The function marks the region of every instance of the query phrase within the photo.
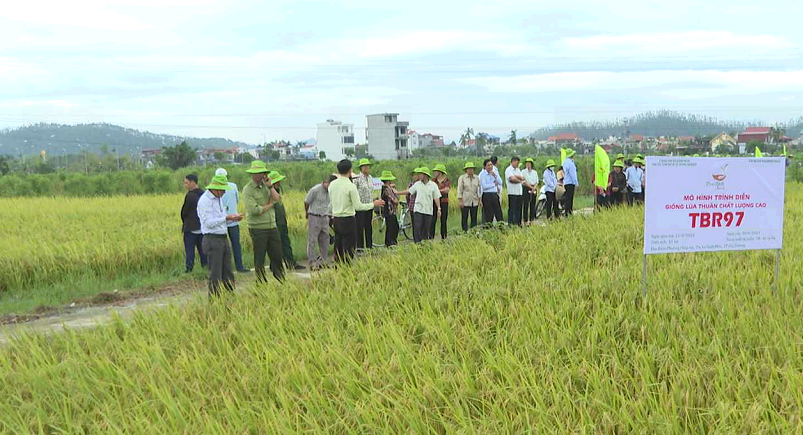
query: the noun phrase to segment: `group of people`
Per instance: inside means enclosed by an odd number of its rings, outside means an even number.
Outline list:
[[[631,160],[625,160],[624,154],[618,154],[612,166],[613,170],[609,173],[606,188],[595,186],[596,204],[597,207],[609,207],[622,204],[626,201],[628,205],[643,203],[646,184],[645,160],[643,155],[639,154]]]
[[[337,163],[337,172],[328,176],[308,191],[304,203],[308,229],[307,253],[312,271],[329,266],[330,228],[334,231],[334,264],[349,264],[359,249],[372,249],[373,243],[372,215],[377,210],[385,219],[385,246],[396,246],[400,227],[397,215],[400,206],[406,206],[412,218],[413,240],[418,243],[435,238],[437,232],[446,240],[448,232],[449,195],[452,187],[445,164],[438,164],[432,169],[420,166],[412,171],[410,184],[403,190],[397,189],[392,171],[382,171],[379,198],[374,200],[374,179],[371,173],[372,164],[367,158],[358,161],[356,174],[351,160],[345,159]],[[201,264],[209,269],[209,297],[219,295],[221,286],[228,291],[234,288],[234,272],[249,273],[243,264],[240,240],[240,223],[245,218],[253,246],[254,264],[257,281],[266,282],[266,263],[275,279],[283,283],[286,269],[305,269],[294,260],[280,185],[286,177],[276,171],[269,171],[264,162],[256,160],[246,171],[252,178],[239,194],[237,184],[228,181],[226,169],[219,168],[205,191],[199,188],[197,175],[188,174],[184,181],[187,192],[181,212],[187,273],[193,270],[197,249]],[[501,178],[497,156],[486,159],[478,173],[474,162],[466,162],[457,183],[457,199],[461,213],[461,226],[464,232],[478,225],[478,210],[485,225],[503,221],[501,202],[504,185],[508,196],[508,225],[527,225],[535,220],[540,184],[544,186],[546,217],[550,219],[560,217],[560,203],[566,216],[572,215],[575,188],[579,185],[573,150],[568,150],[564,161],[557,171],[555,160],[548,160],[540,176],[532,158],[525,158],[523,169],[520,157],[512,157]],[[620,154],[608,181],[608,189],[596,192],[606,205],[622,203],[626,190],[628,202],[643,201],[644,172],[642,156],[637,156],[630,165]],[[241,201],[245,214],[237,213]]]

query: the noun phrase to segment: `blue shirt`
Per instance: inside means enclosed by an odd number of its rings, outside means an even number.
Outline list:
[[[227,215],[232,214],[238,213],[239,194],[237,184],[230,182],[228,182],[230,189],[225,192],[221,199]],[[239,222],[230,221],[227,223],[227,227],[231,227],[238,226]]]
[[[570,158],[566,158],[563,164],[564,175],[563,184],[566,185],[573,185],[577,186],[579,185],[576,166],[574,161]]]
[[[480,181],[480,188],[482,193],[500,193],[502,186],[503,182],[498,173],[494,171],[494,174],[489,174],[486,170],[482,170],[479,175]],[[494,182],[498,182],[498,187]]]
[[[633,193],[642,193],[643,170],[634,166],[630,166],[625,172],[627,180],[627,186],[630,187]]]
[[[543,178],[545,186],[545,191],[550,192],[555,192],[557,187],[558,183],[557,177],[554,171],[549,169],[546,169],[543,174]]]
[[[222,203],[222,200],[217,198],[208,190],[199,198],[197,209],[198,216],[201,224],[201,230],[204,235],[210,234],[227,235],[227,222],[225,208]]]

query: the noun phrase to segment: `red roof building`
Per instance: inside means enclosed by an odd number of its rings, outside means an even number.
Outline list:
[[[639,134],[633,134],[630,136],[630,140],[634,142],[641,142],[644,140],[644,136]]]
[[[574,143],[579,141],[579,136],[575,133],[562,133],[548,139],[549,141],[553,141],[557,144],[568,143]]]
[[[770,141],[771,129],[770,127],[747,127],[744,132],[739,134],[737,140],[738,144],[745,144],[751,141],[755,140],[766,143]]]

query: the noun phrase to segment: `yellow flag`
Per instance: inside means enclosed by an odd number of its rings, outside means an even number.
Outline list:
[[[610,171],[610,162],[609,157],[604,149],[599,145],[595,145],[595,185],[601,189],[605,189],[607,186],[608,178]]]
[[[566,158],[566,150],[565,148],[561,148],[560,153],[560,165],[562,166]]]
[[[762,154],[758,146],[756,146],[755,149],[755,157],[762,157]]]
[[[786,144],[787,143],[784,143],[783,148],[783,155],[784,157],[788,157],[787,153]]]

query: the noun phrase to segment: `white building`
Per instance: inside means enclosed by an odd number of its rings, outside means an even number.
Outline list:
[[[398,113],[385,113],[381,114],[367,115],[366,140],[368,148],[368,153],[378,160],[405,159],[410,157],[410,150],[408,146],[408,130],[409,122],[398,122]]]
[[[343,124],[342,122],[329,119],[324,123],[317,123],[316,149],[325,153],[326,159],[334,161],[339,161],[346,158],[344,147],[355,147],[353,124]]]
[[[421,147],[420,136],[415,130],[408,130],[408,143],[410,151],[410,152]]]

